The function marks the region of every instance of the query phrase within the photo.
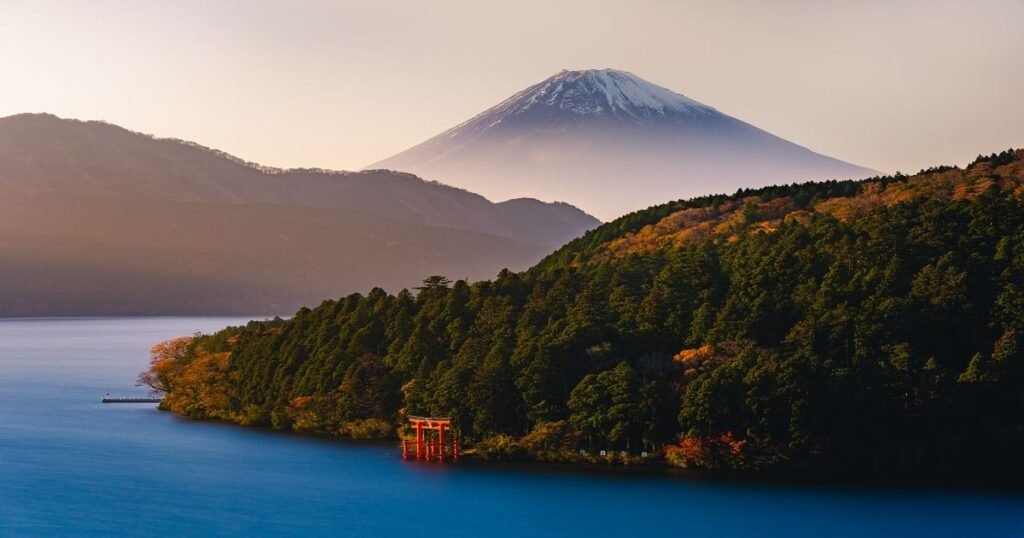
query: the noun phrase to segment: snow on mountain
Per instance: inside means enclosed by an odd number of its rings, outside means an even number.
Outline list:
[[[570,202],[607,219],[671,199],[799,180],[865,177],[876,174],[872,170],[827,157],[777,137],[690,98],[618,69],[562,71],[517,93],[488,110],[420,144],[369,167],[402,170],[478,192],[496,200],[525,196]]]
[[[653,116],[664,116],[669,114],[698,115],[716,112],[714,109],[684,96],[648,82],[628,72],[618,70],[604,69],[605,70],[563,71],[548,79],[517,94],[495,109],[504,115],[523,113],[535,107],[550,107],[578,114],[590,114],[601,116],[624,114],[637,119],[649,119]]]

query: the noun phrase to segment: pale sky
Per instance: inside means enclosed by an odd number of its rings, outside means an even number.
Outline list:
[[[269,166],[357,169],[401,151],[464,120],[562,69],[622,68],[816,151],[877,170],[910,172],[936,164],[964,164],[976,155],[1024,145],[1024,0],[821,1],[523,0],[512,2],[472,0],[280,1],[258,0],[0,0],[0,116],[24,112],[50,112],[63,117],[105,120],[141,132],[196,141]]]

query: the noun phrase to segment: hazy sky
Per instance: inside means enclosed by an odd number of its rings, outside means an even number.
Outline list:
[[[885,171],[912,171],[939,163],[962,164],[979,153],[1024,146],[1024,1],[734,1],[446,1],[82,0],[78,1],[0,0],[0,116],[24,112],[51,112],[63,117],[101,119],[143,132],[192,140],[268,165],[357,169],[404,149],[466,119],[560,69],[623,68],[818,152]]]

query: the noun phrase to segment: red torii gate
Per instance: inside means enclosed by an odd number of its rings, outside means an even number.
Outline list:
[[[402,451],[403,460],[413,455],[412,449],[414,446],[416,459],[443,461],[446,455],[446,432],[451,433],[451,419],[447,417],[427,417],[409,416],[408,420],[416,429],[416,440],[403,440]],[[457,461],[459,454],[459,444],[458,439],[452,436],[449,451],[453,461]],[[438,432],[436,439],[425,439],[425,432],[434,431]]]

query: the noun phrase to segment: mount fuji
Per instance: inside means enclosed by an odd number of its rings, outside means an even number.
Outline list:
[[[401,170],[477,192],[496,200],[528,196],[543,199],[568,201],[606,220],[666,200],[802,180],[860,178],[876,175],[876,171],[820,154],[776,136],[694,100],[621,70],[598,70],[563,71],[508,98],[496,106],[420,144],[368,167]]]

